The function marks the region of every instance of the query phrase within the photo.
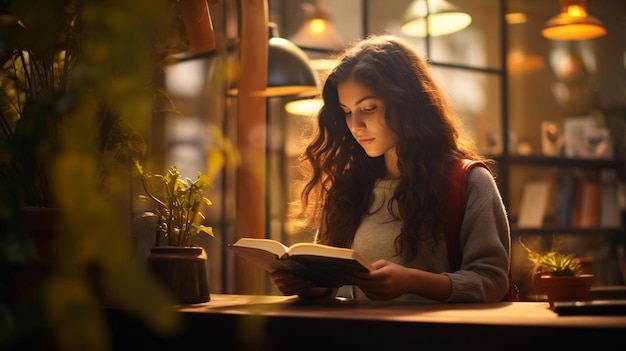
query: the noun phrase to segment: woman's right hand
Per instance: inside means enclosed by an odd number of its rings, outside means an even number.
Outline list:
[[[275,287],[284,295],[307,295],[310,290],[314,288],[313,283],[297,275],[290,272],[282,271],[277,271],[270,274],[270,279]]]

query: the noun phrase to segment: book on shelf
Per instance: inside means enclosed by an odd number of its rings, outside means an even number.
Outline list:
[[[546,181],[532,181],[526,183],[524,186],[517,224],[521,228],[538,228],[543,225],[549,193],[549,183]]]
[[[581,209],[580,227],[596,227],[598,224],[598,218],[600,205],[600,201],[599,184],[594,181],[586,181],[583,185],[583,191]]]
[[[600,184],[600,212],[599,225],[606,228],[616,228],[621,227],[621,210],[619,202],[619,195],[620,191],[615,172],[604,172]]]
[[[353,284],[346,278],[355,272],[366,272],[374,270],[371,264],[364,259],[354,250],[307,242],[298,243],[288,246],[272,239],[256,238],[241,238],[229,246],[232,251],[269,272],[280,271],[289,271],[299,275],[313,282],[316,286],[327,287],[338,287]]]
[[[580,174],[576,174],[574,179],[575,179],[572,189],[573,195],[572,193],[573,202],[570,226],[577,228],[581,227],[581,221],[583,209],[583,205],[584,187],[585,181],[584,176]]]
[[[618,183],[614,175],[605,176],[606,170],[602,170],[600,179],[587,176],[583,173],[567,171],[560,173],[555,178],[555,186],[554,207],[557,212],[558,224],[563,227],[582,228],[621,228],[621,210],[618,198],[619,194]]]
[[[573,190],[575,185],[575,180],[574,176],[571,172],[567,171],[558,174],[555,181],[555,187],[556,193],[554,198],[555,200],[555,205],[557,213],[558,222],[561,227],[567,227],[571,225],[572,221],[572,217],[575,199],[575,195]]]

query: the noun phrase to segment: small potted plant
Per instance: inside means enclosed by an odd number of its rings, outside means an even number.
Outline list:
[[[148,257],[148,266],[151,272],[172,291],[182,304],[206,302],[210,300],[208,281],[207,255],[202,247],[192,245],[191,240],[192,236],[203,233],[213,236],[212,228],[205,226],[200,222],[205,218],[201,211],[201,205],[210,206],[211,202],[204,194],[205,190],[211,185],[211,179],[200,171],[195,181],[188,178],[183,178],[176,166],[171,166],[166,175],[153,175],[145,173],[141,165],[136,160],[135,164],[148,198],[155,202],[155,213],[158,219],[158,226],[155,234],[154,247],[150,248],[150,253]],[[167,242],[162,245],[162,238]]]
[[[593,274],[584,274],[579,259],[572,254],[565,254],[557,250],[553,250],[545,252],[539,252],[528,247],[520,240],[521,246],[525,249],[528,254],[528,258],[532,264],[531,274],[539,277],[541,286],[543,289],[551,306],[557,301],[580,301],[589,300],[590,296],[591,286],[594,278]]]

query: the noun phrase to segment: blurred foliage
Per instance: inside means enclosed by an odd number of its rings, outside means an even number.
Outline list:
[[[174,301],[136,261],[128,223],[124,223],[118,202],[129,199],[130,160],[142,156],[146,146],[141,134],[148,126],[159,89],[153,80],[166,56],[187,46],[174,0],[0,0],[0,246],[0,349],[15,349],[31,343],[34,335],[49,335],[51,343],[45,348],[67,350],[105,350],[111,347],[101,308],[104,299],[135,311],[151,326],[164,333],[173,333],[180,327],[178,318],[168,308]],[[31,296],[22,296],[26,302],[17,305],[10,300],[19,287],[17,274],[25,268],[43,264],[23,223],[22,211],[25,206],[47,206],[59,208],[62,215],[61,228],[51,245],[55,259],[45,280],[37,283]]]

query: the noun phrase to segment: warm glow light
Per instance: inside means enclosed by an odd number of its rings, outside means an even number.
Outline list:
[[[513,75],[526,74],[537,71],[544,68],[546,66],[545,61],[541,57],[534,55],[529,54],[525,52],[520,48],[514,48],[509,51],[507,56],[507,60],[508,72]]]
[[[321,35],[325,32],[326,28],[326,21],[322,19],[316,18],[315,18],[310,21],[309,26],[311,33],[312,33],[316,35]]]
[[[581,6],[576,4],[572,4],[567,6],[567,12],[570,16],[575,17],[583,17],[586,15],[586,11],[584,7]]]
[[[586,13],[586,0],[561,0],[561,13],[548,21],[542,32],[543,37],[553,40],[562,40],[569,41],[591,39],[600,37],[606,34],[606,30],[600,21]]]
[[[517,24],[526,23],[528,20],[526,14],[520,12],[517,12],[513,13],[508,13],[505,15],[506,21],[509,24]]]
[[[297,45],[304,48],[311,48],[333,50],[338,50],[342,48],[344,44],[344,40],[342,36],[332,24],[332,16],[325,0],[316,0],[315,4],[307,3],[303,3],[302,6],[306,13],[306,21],[294,35],[290,37],[290,40]]]
[[[312,99],[304,99],[292,101],[285,105],[285,110],[290,113],[295,115],[306,116],[314,116],[319,110],[323,104],[323,100],[315,98],[316,99],[310,98]]]
[[[547,28],[542,31],[542,33],[545,37],[556,40],[567,40],[572,41],[576,40],[591,39],[595,38],[600,37],[606,34],[606,30],[604,28],[593,25],[581,24],[571,24],[564,28]]]
[[[427,22],[428,24],[428,33],[432,36],[441,36],[451,34],[459,31],[465,28],[471,24],[472,20],[470,15],[461,11],[456,7],[448,2],[443,0],[433,0],[428,2],[430,7],[429,9],[425,0],[414,0],[409,6],[405,13],[405,21],[401,28],[402,32],[407,35],[415,37],[425,37],[427,32]],[[425,21],[428,17],[428,22]]]

